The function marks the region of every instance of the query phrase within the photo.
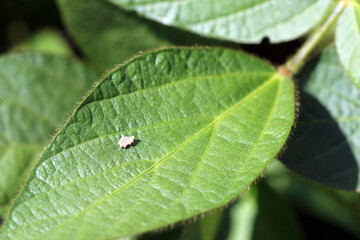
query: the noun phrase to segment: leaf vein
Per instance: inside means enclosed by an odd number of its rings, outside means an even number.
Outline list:
[[[175,153],[188,143],[194,139],[203,132],[217,123],[226,117],[233,112],[236,108],[240,106],[249,99],[265,88],[268,85],[277,79],[279,79],[279,75],[276,73],[272,73],[272,76],[268,78],[268,80],[263,83],[231,107],[222,113],[210,123],[203,128],[198,131],[188,139],[181,144],[166,155],[157,161],[147,169],[136,176],[110,194],[96,201],[90,206],[86,209],[77,214],[72,216],[56,226],[50,229],[48,229],[36,237],[37,238],[44,235],[49,232],[54,230],[65,224],[70,222],[81,215],[85,214],[97,205],[105,201],[115,194],[121,191],[134,182],[139,179],[154,168],[163,161]]]

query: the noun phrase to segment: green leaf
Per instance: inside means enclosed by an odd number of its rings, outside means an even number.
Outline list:
[[[0,239],[106,239],[142,233],[180,221],[222,206],[245,190],[270,162],[282,147],[287,138],[294,120],[294,87],[292,81],[280,75],[267,63],[239,52],[217,48],[174,48],[161,50],[138,56],[122,65],[107,75],[78,107],[63,129],[57,134],[44,152],[12,207],[0,235]],[[126,149],[120,149],[117,143],[122,135],[135,137],[136,143]]]
[[[30,170],[28,167],[39,153],[50,137],[51,134],[55,133],[55,128],[61,124],[75,104],[91,85],[96,78],[95,74],[76,61],[68,59],[47,55],[32,53],[7,55],[0,57],[0,205],[5,205],[13,198],[23,182],[25,176]]]
[[[0,226],[1,226],[4,215],[5,216],[8,206],[7,202],[6,204],[4,204],[0,205]]]
[[[240,240],[273,239],[283,240],[294,239],[303,239],[303,234],[299,222],[288,203],[284,198],[276,193],[264,182],[263,182],[252,187],[250,191],[243,196],[234,204],[224,211],[217,211],[193,223],[189,223],[182,227],[163,233],[158,234],[150,233],[139,238],[139,240],[212,240],[218,239],[231,240]],[[287,180],[286,177],[281,175],[282,180]]]
[[[71,34],[84,52],[90,59],[102,69],[113,68],[114,65],[120,63],[127,58],[132,57],[140,51],[173,45],[192,45],[196,44],[209,45],[220,44],[216,41],[204,39],[182,31],[164,26],[155,22],[149,21],[139,18],[136,14],[127,12],[116,7],[104,0],[56,0],[60,9],[63,20]]]
[[[265,182],[253,187],[253,188],[233,206],[229,208],[230,216],[230,225],[227,240],[238,240],[275,239],[279,240],[296,239],[303,239],[301,228],[292,210],[285,200],[280,197],[268,187]]]
[[[141,15],[164,24],[173,26],[185,29],[195,33],[210,37],[244,43],[259,43],[263,38],[267,37],[273,43],[291,40],[303,35],[319,22],[326,12],[331,2],[330,0],[255,0],[238,0],[216,1],[207,0],[187,1],[188,0],[178,1],[140,0],[107,0],[127,10],[134,10]]]
[[[169,45],[169,42],[159,36],[149,28],[146,22],[138,18],[133,14],[129,14],[115,7],[103,0],[56,0],[61,11],[62,17],[71,34],[79,45],[84,51],[86,55],[103,69],[110,68],[121,62],[126,58],[131,57],[139,52],[139,51]]]
[[[359,66],[360,58],[360,6],[357,1],[351,1],[351,4],[345,10],[340,17],[336,29],[336,46],[339,58],[346,72],[355,85],[356,87],[360,89],[360,70]]]
[[[284,164],[292,170],[318,182],[342,189],[360,191],[359,171],[360,159],[360,117],[360,96],[359,92],[347,77],[339,63],[335,49],[331,48],[324,52],[320,57],[309,62],[301,71],[297,77],[302,85],[301,88],[301,101],[300,116],[295,134],[295,138],[290,141],[288,148],[282,160]]]

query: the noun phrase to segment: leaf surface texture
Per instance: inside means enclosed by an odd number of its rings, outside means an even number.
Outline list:
[[[335,48],[327,49],[319,58],[314,59],[303,68],[298,76],[300,83],[302,83],[300,116],[297,129],[295,133],[295,138],[290,141],[288,149],[281,160],[291,169],[309,178],[328,185],[342,189],[359,191],[360,187],[359,181],[360,149],[360,95],[358,90],[352,83],[343,70],[337,56]]]
[[[7,55],[0,57],[0,205],[6,205],[14,196],[19,189],[24,180],[25,175],[31,170],[27,168],[32,165],[33,161],[38,155],[56,129],[66,118],[76,103],[96,79],[95,73],[76,61],[54,56],[34,53],[17,54]]]
[[[101,69],[109,69],[138,53],[146,50],[173,45],[225,45],[220,42],[208,39],[202,38],[196,35],[141,18],[136,14],[125,11],[104,0],[56,0],[58,5],[64,22],[74,39],[87,57]]]
[[[165,0],[108,0],[126,10],[133,10],[145,17],[159,22],[165,24],[188,30],[205,36],[242,43],[258,43],[265,37],[269,38],[271,43],[286,41],[297,38],[308,31],[320,21],[330,5],[331,1],[327,0],[229,0],[222,1],[206,0],[175,0],[171,1]]]
[[[21,193],[12,206],[10,214],[1,231],[1,239],[105,239],[133,235],[156,229],[222,206],[245,190],[272,160],[282,147],[290,131],[294,118],[294,87],[291,80],[281,76],[268,64],[258,59],[239,52],[217,48],[172,48],[157,51],[138,56],[109,73],[93,90],[79,106],[64,128],[60,131],[42,155]],[[136,143],[125,149],[120,149],[117,143],[121,136],[135,136]]]
[[[340,61],[346,72],[357,88],[360,89],[360,70],[359,66],[360,60],[360,4],[356,1],[351,1],[351,3],[345,10],[340,17],[336,29],[336,46],[338,54]]]

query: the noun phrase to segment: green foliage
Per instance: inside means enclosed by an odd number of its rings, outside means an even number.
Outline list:
[[[93,61],[103,69],[112,68],[114,65],[122,62],[127,58],[131,57],[141,51],[163,46],[169,46],[169,42],[151,30],[148,23],[138,18],[134,15],[115,8],[104,0],[57,0],[57,3],[60,8],[62,15],[64,21],[77,42],[88,56]]]
[[[0,232],[0,239],[59,239],[198,240],[303,239],[302,227],[297,220],[298,208],[360,237],[360,198],[355,191],[360,191],[359,109],[360,95],[353,83],[360,89],[360,70],[359,1],[351,0],[229,0],[223,1],[189,0],[55,0],[69,36],[64,37],[63,30],[34,31],[29,23],[18,21],[7,29],[7,35],[18,41],[7,48],[12,51],[27,50],[77,56],[95,69],[90,69],[77,61],[36,53],[11,54],[0,57],[0,215],[6,217]],[[302,45],[287,62],[276,69],[262,60],[236,50],[243,43],[261,43],[244,49],[272,49],[265,39],[278,43],[303,36],[312,30],[306,39],[294,42]],[[107,73],[87,95],[47,146],[46,142],[97,77],[94,71],[102,72],[141,52],[140,54]],[[266,180],[252,186],[276,156],[290,169],[323,185],[305,182],[279,165],[278,160],[266,173]],[[123,150],[117,145],[121,136],[135,136],[135,142]],[[295,118],[295,104],[300,107],[292,138],[287,139]],[[158,234],[150,231],[169,228],[176,225],[174,230]],[[299,98],[293,99],[296,91],[291,76],[298,82]],[[324,187],[324,183],[334,188],[354,191],[349,193]],[[333,43],[336,29],[336,48],[325,48]],[[19,192],[5,216],[5,211],[17,192]],[[229,208],[224,209],[239,196],[243,197]],[[191,47],[167,47],[174,45],[195,45]],[[284,43],[278,49],[293,45]],[[0,18],[4,6],[0,3]],[[228,47],[200,47],[196,45]],[[38,3],[32,7],[39,10]]]
[[[359,66],[360,58],[360,6],[357,1],[351,1],[351,3],[343,13],[338,22],[336,30],[336,46],[339,58],[346,72],[357,87],[360,89],[360,70]]]
[[[219,45],[219,41],[204,39],[198,36],[139,18],[136,14],[124,11],[103,0],[56,0],[59,6],[65,23],[79,45],[83,49],[87,56],[103,70],[111,68],[116,64],[122,63],[125,59],[131,57],[141,51],[162,47],[174,45],[192,45],[196,44],[215,45]]]
[[[284,198],[284,194],[282,191],[280,196],[264,182],[251,186],[253,187],[247,193],[231,206],[227,209],[211,213],[195,222],[186,224],[185,226],[165,233],[157,234],[150,234],[139,238],[139,240],[233,240],[268,239],[303,239],[303,234],[299,223],[293,210]],[[287,174],[281,174],[283,181],[289,180]],[[277,185],[273,188],[278,190]]]
[[[217,48],[172,48],[141,55],[109,73],[86,98],[43,153],[18,197],[14,203],[0,235],[2,239],[105,239],[136,234],[162,227],[222,206],[245,190],[271,161],[279,151],[287,138],[294,119],[294,87],[292,81],[280,75],[269,65],[262,61],[239,52]],[[135,135],[137,142],[127,149],[120,149],[116,142],[123,135]]]
[[[141,15],[164,24],[178,27],[206,36],[243,43],[259,43],[264,37],[268,37],[271,42],[281,42],[297,38],[305,33],[318,23],[326,12],[331,2],[330,0],[255,0],[238,0],[216,1],[207,0],[187,1],[130,0],[107,0],[127,10],[134,10]]]
[[[291,169],[309,178],[325,184],[343,189],[352,190],[360,190],[359,178],[360,150],[359,136],[360,122],[359,118],[360,110],[360,96],[358,91],[348,78],[341,67],[334,47],[323,52],[321,56],[311,61],[302,69],[297,77],[301,84],[301,100],[300,117],[298,121],[295,137],[289,144],[288,148],[282,161]]]
[[[51,135],[55,133],[55,128],[63,122],[73,107],[75,102],[82,96],[96,79],[94,72],[88,69],[80,63],[73,60],[47,55],[32,53],[8,55],[0,57],[0,100],[1,98],[0,116],[0,205],[6,205],[14,196],[23,182],[25,176],[29,171],[28,167],[32,165],[33,161],[39,154]]]

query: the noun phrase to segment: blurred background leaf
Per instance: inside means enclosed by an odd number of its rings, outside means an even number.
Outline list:
[[[315,184],[290,172],[278,162],[275,162],[266,175],[266,181],[273,191],[283,199],[287,199],[288,204],[293,208],[300,221],[306,239],[317,239],[317,236],[325,236],[329,239],[360,239],[359,198],[355,192],[346,192],[325,187],[323,185]],[[83,53],[98,65],[98,70],[111,68],[115,64],[121,63],[124,59],[135,54],[140,50],[146,50],[146,48],[133,49],[126,54],[128,46],[124,44],[118,44],[119,50],[114,49],[98,51],[101,56],[97,58],[96,51],[91,56],[92,50],[86,51],[86,41],[94,41],[96,46],[97,37],[93,38],[91,34],[87,34],[90,38],[84,38],[84,46],[76,35],[75,28],[68,24],[66,17],[60,20],[60,15],[54,1],[42,0],[2,0],[0,3],[0,52],[5,52],[13,49],[20,44],[26,43],[26,48],[36,51],[38,44],[31,45],[27,41],[44,30],[49,29],[62,35],[61,38],[66,40],[68,45],[72,50],[72,54],[84,59]],[[261,44],[240,46],[246,51],[253,53],[267,59],[276,64],[282,64],[302,43],[302,39],[281,44],[270,44],[266,37]],[[131,22],[141,21],[144,27],[149,28],[142,33],[153,32],[152,26],[158,33],[153,39],[159,38],[161,43],[157,46],[170,45],[185,45],[197,42],[190,42],[194,35],[187,35],[189,40],[183,39],[182,31],[163,26],[144,19],[140,20],[135,14],[130,14],[127,18],[125,12],[114,8],[110,12],[119,12],[125,16],[119,18]],[[86,26],[104,19],[102,27],[106,29],[108,25],[121,29],[121,23],[115,24],[110,24],[112,18],[116,18],[103,9],[110,5],[104,1],[97,1],[99,5],[98,14],[92,15],[85,12],[83,16],[77,17],[81,28],[85,31]],[[184,228],[190,228],[194,225],[201,226],[195,219],[193,224],[187,224],[182,227],[178,226],[169,231],[144,235],[140,239],[179,239]],[[81,9],[73,10],[64,10],[59,6],[63,16],[66,12],[82,13]],[[220,233],[227,225],[223,219],[218,227]],[[209,45],[208,39],[203,39],[197,44]],[[88,5],[96,4],[95,0],[88,1]],[[74,0],[69,7],[79,5]],[[86,4],[83,0],[78,2],[85,5],[83,9],[87,9]],[[215,45],[224,45],[224,42],[216,42]],[[52,38],[45,36],[45,43]],[[100,12],[105,12],[107,16],[101,15]],[[5,211],[6,205],[3,206],[1,211]],[[77,44],[73,43],[72,38],[76,40]],[[238,45],[230,44],[232,48]],[[218,234],[218,239],[224,239]],[[201,232],[198,227],[195,231]],[[43,48],[40,43],[39,49]],[[66,23],[64,27],[61,22]],[[48,135],[53,133],[52,129]],[[203,218],[198,221],[203,222]],[[157,30],[159,28],[164,30]]]
[[[48,53],[57,55],[62,56],[66,56],[70,57],[74,56],[73,52],[67,41],[63,36],[57,29],[53,28],[45,28],[40,30],[39,30],[32,34],[32,35],[22,42],[17,44],[12,47],[11,51],[30,51],[42,53]]]
[[[171,43],[151,30],[147,23],[139,19],[133,14],[126,13],[103,0],[56,0],[61,12],[62,18],[75,40],[87,56],[99,66],[101,70],[108,69],[143,50],[164,46],[169,46]]]
[[[206,39],[196,35],[170,27],[164,26],[158,23],[140,18],[134,13],[129,13],[116,7],[104,0],[56,0],[61,12],[62,18],[65,24],[80,47],[89,58],[99,67],[101,71],[111,68],[116,64],[122,63],[126,59],[132,57],[142,51],[162,47],[176,45],[193,45],[197,44],[208,45],[230,45],[230,43],[224,43],[210,39]]]
[[[294,171],[321,183],[342,189],[349,190],[360,190],[359,174],[360,152],[360,95],[357,89],[348,78],[341,66],[334,48],[330,48],[325,51],[318,57],[313,59],[307,63],[295,78],[299,79],[300,87],[300,114],[295,131],[295,136],[289,142],[287,150],[281,160],[285,165]]]
[[[54,1],[44,0],[0,0],[0,23],[0,52],[4,52],[9,50],[15,45],[25,41],[33,33],[43,28],[52,28],[56,27],[59,31],[62,31],[60,19]]]
[[[1,210],[0,215],[4,215],[4,211],[9,201],[13,198],[40,152],[55,131],[55,128],[60,126],[77,103],[95,81],[96,77],[95,73],[80,63],[71,59],[36,53],[20,53],[18,54],[10,54],[0,57],[0,180],[0,202]]]

